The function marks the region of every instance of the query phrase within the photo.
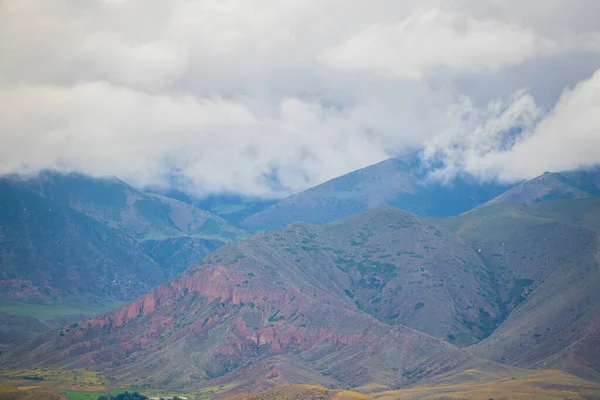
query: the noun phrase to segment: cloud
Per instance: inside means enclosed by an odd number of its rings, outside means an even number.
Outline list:
[[[199,100],[191,96],[174,97],[148,94],[101,82],[92,82],[66,88],[47,87],[19,88],[0,92],[0,103],[4,104],[5,117],[0,120],[0,131],[11,133],[0,150],[1,174],[15,171],[32,172],[51,166],[98,175],[116,175],[139,185],[160,185],[165,183],[171,170],[179,170],[183,178],[197,182],[195,189],[202,192],[216,192],[234,189],[252,195],[271,195],[266,177],[276,171],[284,190],[313,185],[366,163],[373,163],[387,156],[379,143],[370,138],[367,131],[360,129],[360,124],[368,123],[369,115],[357,109],[349,113],[292,98],[282,99],[273,115],[251,107],[242,100],[217,98]]]
[[[459,14],[434,10],[423,13],[419,13],[397,23],[373,25],[327,53],[323,57],[324,62],[331,67],[345,71],[362,71],[366,73],[383,73],[399,78],[421,80],[427,72],[444,67],[462,72],[475,73],[495,71],[503,67],[517,65],[530,58],[555,52],[557,45],[550,40],[538,37],[533,31],[513,24],[488,19],[480,20],[469,18]]]
[[[590,167],[600,163],[598,155],[600,148],[600,69],[592,77],[565,91],[552,109],[546,110],[538,106],[530,95],[518,92],[508,103],[492,102],[484,110],[472,108],[468,101],[456,107],[448,116],[448,120],[458,122],[455,126],[427,142],[424,153],[427,159],[444,160],[445,167],[436,172],[441,177],[451,176],[461,171],[508,181],[533,178],[547,171],[559,171]]]
[[[355,0],[285,0],[98,0],[79,3],[67,0],[0,2],[0,167],[0,173],[31,172],[46,168],[74,170],[98,176],[115,175],[139,185],[166,185],[175,172],[197,193],[228,191],[261,196],[283,196],[386,158],[404,149],[426,146],[428,153],[446,159],[445,177],[464,169],[485,176],[515,179],[547,170],[571,168],[600,161],[598,134],[597,74],[589,78],[600,65],[599,3],[592,1],[551,0],[543,2],[449,0],[403,1],[382,0],[371,4]]]

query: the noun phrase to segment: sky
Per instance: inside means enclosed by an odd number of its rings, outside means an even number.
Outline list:
[[[194,194],[230,192],[253,196],[281,197],[407,151],[422,149],[424,159],[443,160],[444,167],[435,173],[444,180],[464,171],[488,179],[511,181],[532,178],[544,172],[580,168],[600,163],[600,3],[596,0],[372,0],[0,0],[0,174],[17,173],[31,174],[43,169],[75,171],[97,176],[114,175],[138,186],[167,186],[175,176]]]

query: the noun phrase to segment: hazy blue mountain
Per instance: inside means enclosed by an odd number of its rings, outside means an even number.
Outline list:
[[[485,205],[526,202],[535,202],[562,199],[571,199],[586,198],[600,196],[600,169],[599,167],[587,170],[568,171],[555,173],[547,172],[542,175],[531,180],[520,183],[506,192],[489,201]]]
[[[239,225],[243,220],[251,215],[259,212],[279,201],[275,199],[246,196],[238,194],[224,193],[210,194],[202,196],[196,196],[184,190],[176,189],[149,189],[150,192],[163,195],[183,202],[208,211],[222,218],[233,225]]]
[[[488,201],[509,189],[511,185],[482,181],[470,175],[461,175],[449,182],[443,182],[429,178],[430,169],[421,163],[419,157],[414,154],[404,158],[392,158],[371,166],[346,174],[282,200],[260,212],[251,215],[242,222],[241,226],[250,231],[255,231],[280,228],[290,223],[298,221],[320,224],[380,206],[385,204],[410,211],[420,216],[440,217],[460,214]]]
[[[0,180],[0,299],[94,303],[130,300],[169,278],[158,264],[150,258],[134,238],[122,231],[112,228],[85,214],[74,209],[53,201],[8,180]]]
[[[111,227],[128,232],[140,240],[154,239],[159,240],[170,237],[191,235],[211,240],[230,241],[246,236],[245,232],[233,226],[223,219],[207,211],[170,197],[143,192],[116,178],[95,178],[75,173],[63,174],[51,172],[43,172],[36,178],[14,181],[44,197],[82,212]]]

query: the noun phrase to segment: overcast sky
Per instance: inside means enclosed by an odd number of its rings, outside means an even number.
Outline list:
[[[161,185],[175,171],[198,193],[230,191],[251,195],[280,196],[300,190],[409,149],[424,148],[427,156],[443,157],[448,167],[439,173],[446,177],[463,170],[489,178],[511,180],[534,177],[547,170],[572,169],[600,162],[600,2],[596,0],[361,0],[0,0],[0,173],[31,172],[46,168],[80,171],[97,176],[114,175],[138,185]]]

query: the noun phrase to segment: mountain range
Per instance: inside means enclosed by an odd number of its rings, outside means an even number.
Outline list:
[[[230,240],[247,237],[246,233],[213,214],[173,199],[142,192],[115,178],[95,179],[77,174],[62,174],[46,172],[33,179],[10,177],[0,179],[0,317],[12,322],[0,334],[0,344],[11,343],[18,338],[59,326],[65,322],[76,322],[84,315],[96,313],[142,295],[157,285],[173,278],[214,249]],[[58,318],[46,318],[47,306],[53,307]]]
[[[600,393],[600,270],[600,172],[596,170],[553,173],[512,185],[481,182],[465,175],[445,184],[427,179],[422,167],[403,159],[392,159],[333,180],[267,206],[267,201],[235,225],[200,207],[199,201],[147,193],[115,179],[94,179],[79,175],[44,174],[34,179],[7,178],[1,181],[3,300],[69,303],[73,299],[104,307],[125,304],[49,331],[50,326],[31,330],[38,335],[9,347],[0,357],[0,366],[7,371],[86,370],[99,374],[107,385],[151,390],[161,388],[212,398],[259,391],[286,384],[307,384],[365,393],[291,386],[264,393],[261,398],[281,398],[279,393],[326,398],[398,398],[407,390],[438,397],[436,390],[476,393],[466,382],[500,390],[504,378],[516,385],[561,395],[568,390],[593,398]],[[243,229],[259,232],[250,237]]]

